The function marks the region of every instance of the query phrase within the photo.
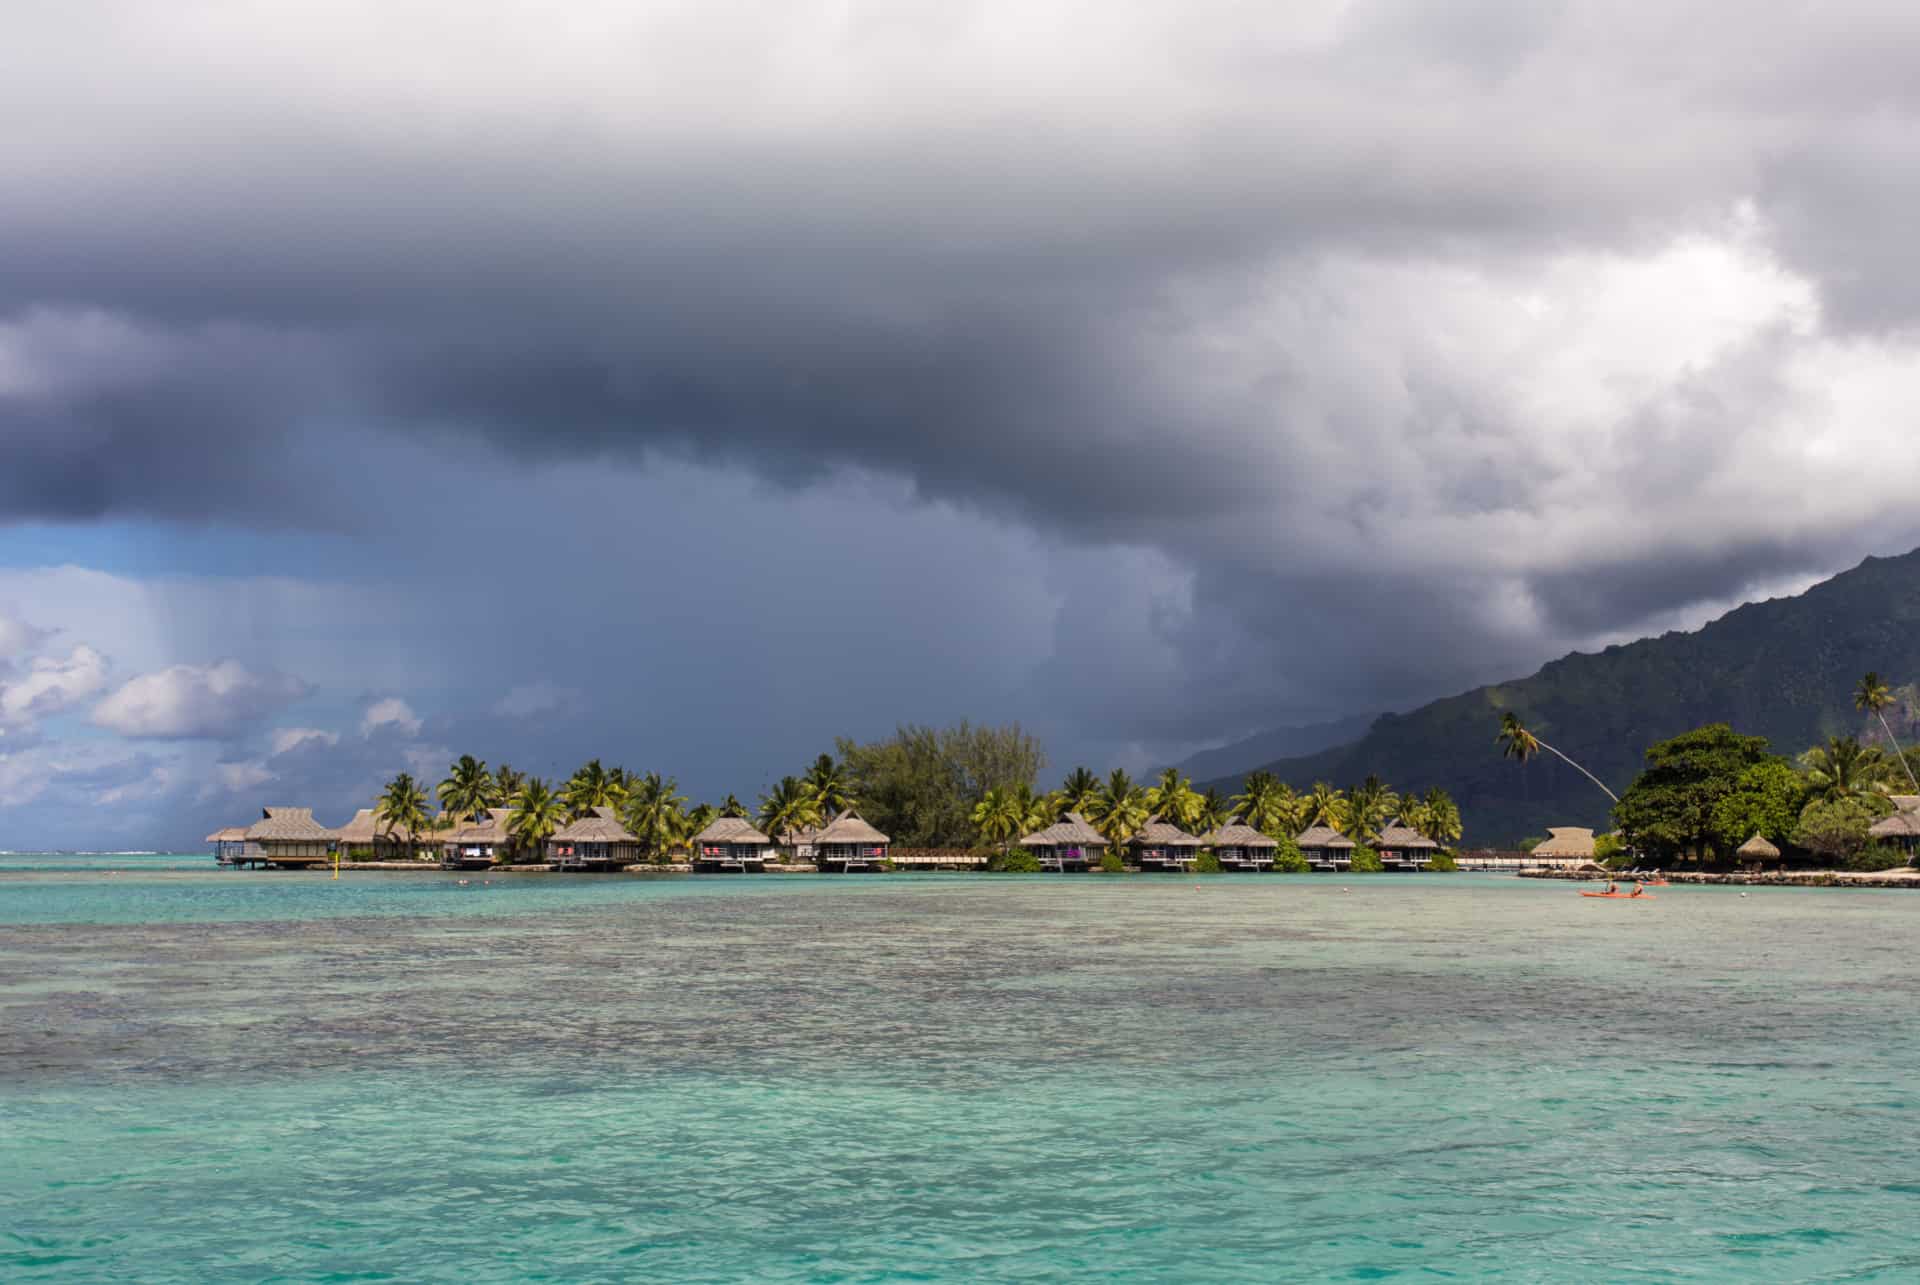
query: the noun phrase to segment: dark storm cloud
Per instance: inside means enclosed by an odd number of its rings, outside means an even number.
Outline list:
[[[361,8],[87,22],[82,5],[19,23],[0,102],[20,110],[69,94],[72,67],[122,91],[78,101],[0,147],[0,298],[0,518],[205,517],[268,525],[381,524],[367,494],[451,502],[434,470],[393,485],[328,445],[339,426],[508,462],[689,457],[804,488],[854,469],[906,478],[918,496],[1033,527],[1061,546],[1143,550],[1168,579],[1158,598],[1109,585],[1110,629],[1084,586],[1063,589],[1062,650],[1046,675],[1061,707],[1122,737],[1169,738],[1410,700],[1567,644],[1857,552],[1861,533],[1912,538],[1881,493],[1855,499],[1851,526],[1795,493],[1801,443],[1825,433],[1858,448],[1852,419],[1821,429],[1790,369],[1835,330],[1892,332],[1920,317],[1920,285],[1901,243],[1920,106],[1907,76],[1920,36],[1905,9],[1862,4],[1760,18],[1733,3],[1651,7],[1481,2],[1470,5],[1145,5],[1073,14],[1038,5],[587,11],[575,30],[502,18],[447,52],[439,13]],[[1123,709],[1100,695],[1121,669],[1161,680]],[[1674,248],[1696,242],[1731,248],[1700,266]]]

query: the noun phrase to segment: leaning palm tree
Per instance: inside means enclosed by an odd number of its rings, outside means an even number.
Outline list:
[[[786,775],[761,799],[758,823],[760,829],[779,843],[783,833],[821,824],[821,815],[816,795],[801,779]]]
[[[397,828],[406,834],[410,858],[417,859],[418,832],[427,826],[426,796],[410,773],[402,772],[388,783],[375,805],[374,818],[386,826],[389,833]]]
[[[1853,695],[1856,708],[1870,712],[1878,719],[1894,751],[1894,756],[1903,767],[1916,793],[1920,793],[1920,778],[1916,778],[1912,764],[1907,761],[1897,742],[1885,717],[1884,710],[1893,703],[1892,693],[1876,671],[1867,671]]]
[[[1119,848],[1138,831],[1150,815],[1146,791],[1141,790],[1123,769],[1114,769],[1093,802],[1094,814],[1090,819],[1111,847]]]
[[[1064,810],[1084,814],[1092,808],[1101,791],[1101,782],[1093,773],[1084,767],[1076,767],[1064,780],[1059,792],[1063,797]]]
[[[1827,745],[1812,748],[1801,756],[1800,763],[1814,797],[1828,801],[1872,793],[1884,793],[1892,773],[1892,765],[1878,747],[1864,746],[1854,737],[1829,737]]]
[[[610,773],[596,757],[576,771],[561,792],[568,807],[576,818],[584,816],[599,807],[617,807],[623,794],[624,774],[618,769]]]
[[[1146,791],[1146,804],[1149,810],[1166,821],[1185,829],[1192,827],[1202,797],[1192,789],[1190,779],[1181,776],[1176,768],[1167,768],[1162,771],[1155,785]]]
[[[509,833],[519,848],[536,854],[552,834],[566,825],[570,817],[564,798],[538,777],[528,777],[508,804],[512,809],[508,824]]]
[[[1501,729],[1495,740],[1502,745],[1502,755],[1523,764],[1543,750],[1552,754],[1573,767],[1599,788],[1617,805],[1620,799],[1599,778],[1555,747],[1541,740],[1521,723],[1513,712],[1508,711],[1502,714]]]
[[[809,768],[804,778],[805,784],[814,791],[821,815],[839,814],[855,806],[850,783],[845,774],[844,768],[829,755],[821,754]]]
[[[471,755],[463,755],[449,770],[448,776],[436,788],[436,795],[444,811],[455,821],[470,820],[490,805],[495,796],[495,782],[485,763]]]

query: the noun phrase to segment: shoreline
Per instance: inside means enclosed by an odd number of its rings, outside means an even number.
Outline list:
[[[1754,872],[1669,872],[1660,876],[1673,885],[1749,886],[1774,887],[1920,888],[1920,870],[1896,868],[1888,871],[1872,872],[1833,870]],[[1622,884],[1634,883],[1633,876],[1618,873],[1599,873],[1588,871],[1547,871],[1519,871],[1520,878],[1591,882],[1612,880]]]

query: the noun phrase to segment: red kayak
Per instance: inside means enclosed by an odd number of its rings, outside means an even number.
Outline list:
[[[1629,893],[1615,892],[1611,893],[1582,891],[1579,895],[1587,898],[1610,899],[1649,900],[1655,899],[1652,894],[1641,893],[1637,895]]]

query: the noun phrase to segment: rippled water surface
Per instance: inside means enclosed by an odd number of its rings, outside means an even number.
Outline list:
[[[212,872],[202,858],[7,858],[0,865],[0,1273],[4,1281],[509,1280],[971,1281],[1376,1279],[1907,1280],[1918,1279],[1920,988],[1912,979],[1920,895],[1893,891],[1664,889],[1653,904],[1583,901],[1566,885],[1491,877],[1162,877],[574,878]]]

